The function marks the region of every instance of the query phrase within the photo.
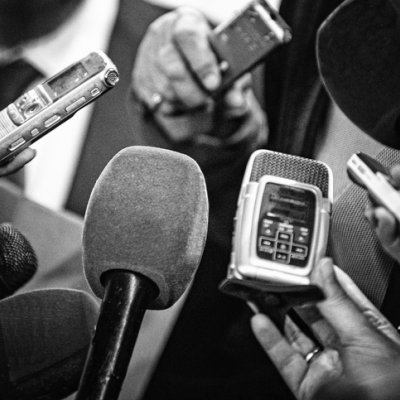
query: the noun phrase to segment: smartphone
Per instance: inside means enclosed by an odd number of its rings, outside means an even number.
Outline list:
[[[347,163],[347,171],[350,178],[353,182],[367,190],[372,201],[375,205],[384,207],[394,215],[398,223],[400,223],[400,194],[393,184],[391,177],[390,172],[386,167],[370,156],[359,151],[351,156]]]
[[[98,98],[116,85],[119,79],[118,70],[111,60],[101,51],[91,53],[82,59],[69,66],[51,78],[33,88],[22,95],[0,112],[0,165],[4,165],[13,159],[20,152],[71,117],[80,109]]]
[[[226,91],[233,83],[236,80],[264,60],[269,53],[275,48],[280,45],[290,42],[292,35],[289,27],[279,14],[264,0],[256,0],[249,3],[249,5],[231,19],[221,24],[214,29],[209,37],[210,43],[217,56],[222,77],[222,83],[216,94]]]
[[[280,286],[305,286],[310,285],[310,275],[318,260],[324,256],[327,248],[333,188],[332,183],[332,172],[326,164],[310,159],[264,150],[258,150],[250,157],[243,180],[236,213],[231,260],[228,270],[228,278],[245,281],[267,282]]]

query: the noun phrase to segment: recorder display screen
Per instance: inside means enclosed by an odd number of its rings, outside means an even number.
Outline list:
[[[47,83],[57,98],[63,95],[73,89],[79,84],[85,80],[86,80],[89,75],[89,73],[82,63],[76,64],[59,75],[49,80]]]
[[[316,201],[314,193],[310,190],[269,182],[265,186],[259,217],[259,222],[257,240],[257,255],[262,258],[286,264],[290,264],[304,268],[307,264],[315,216]]]

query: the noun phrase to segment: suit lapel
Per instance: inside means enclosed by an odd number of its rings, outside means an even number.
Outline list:
[[[109,46],[108,54],[117,66],[120,73],[120,81],[116,87],[95,103],[95,107],[81,155],[70,194],[66,204],[66,208],[83,215],[95,181],[111,158],[120,150],[128,146],[135,145],[135,136],[128,117],[129,111],[127,105],[127,99],[130,91],[131,73],[138,45],[150,22],[163,13],[162,9],[138,0],[121,0],[117,18]]]

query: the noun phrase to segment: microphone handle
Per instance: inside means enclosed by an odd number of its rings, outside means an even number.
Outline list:
[[[95,332],[88,354],[77,394],[75,400],[116,400],[120,392],[146,309],[156,296],[158,291],[154,283],[144,276],[129,271],[119,270],[112,270],[105,273],[102,277],[105,284],[105,291]]]

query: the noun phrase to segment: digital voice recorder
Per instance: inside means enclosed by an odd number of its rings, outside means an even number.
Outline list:
[[[71,65],[49,79],[33,88],[22,95],[0,112],[0,164],[6,164],[20,152],[27,147],[75,114],[80,109],[96,99],[116,85],[119,79],[119,75],[116,67],[104,53],[99,51],[91,53],[79,61]]]
[[[333,191],[331,170],[326,164],[313,160],[266,150],[258,150],[252,154],[246,169],[238,201],[233,240],[231,259],[226,280],[220,289],[224,291],[240,290],[252,288],[272,293],[289,293],[296,297],[296,292],[305,294],[311,291],[316,298],[321,296],[318,289],[310,283],[310,275],[317,261],[325,255],[327,246]]]
[[[280,45],[290,42],[292,35],[289,27],[279,14],[264,0],[253,0],[246,7],[235,15],[229,20],[218,25],[212,32],[209,37],[210,43],[217,55],[222,76],[222,83],[218,93],[223,92],[232,85],[234,81],[260,63],[274,49]]]

